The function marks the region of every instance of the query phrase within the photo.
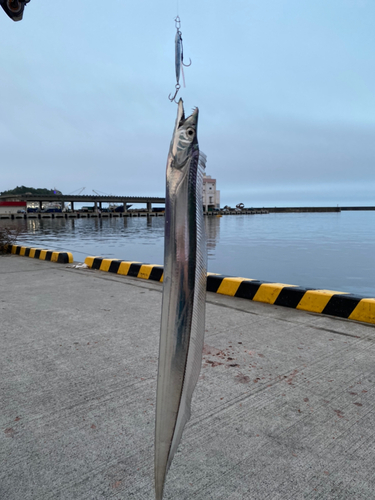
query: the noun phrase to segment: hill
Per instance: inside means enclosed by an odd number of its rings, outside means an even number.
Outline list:
[[[61,191],[55,189],[37,188],[22,186],[18,187],[17,185],[17,187],[11,190],[0,192],[0,195],[20,195],[28,193],[39,195],[62,194]]]

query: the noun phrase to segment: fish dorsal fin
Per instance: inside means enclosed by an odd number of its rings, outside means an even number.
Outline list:
[[[203,175],[206,167],[207,157],[202,151],[199,151],[199,156],[198,167],[200,171]]]

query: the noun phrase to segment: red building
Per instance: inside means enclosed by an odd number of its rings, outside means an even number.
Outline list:
[[[19,210],[23,210],[26,211],[27,203],[24,201],[0,201],[0,214],[14,214],[18,212]]]

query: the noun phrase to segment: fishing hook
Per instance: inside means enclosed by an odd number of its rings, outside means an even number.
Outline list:
[[[168,97],[171,102],[176,102],[174,103],[178,104],[175,100],[176,97],[181,87],[178,83],[177,83],[175,87],[176,90],[174,95],[172,96],[174,97],[169,97],[171,96],[171,92]]]
[[[181,64],[186,67],[187,67],[191,66],[192,62],[190,58],[189,59],[189,64],[185,64],[183,60],[183,45],[182,32],[177,27],[177,32],[179,39],[179,41],[181,45]]]

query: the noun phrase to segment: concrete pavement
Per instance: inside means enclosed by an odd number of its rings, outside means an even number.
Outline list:
[[[161,284],[122,276],[11,255],[0,257],[0,500],[153,499],[153,438],[161,291]],[[167,479],[164,498],[168,500],[247,499],[375,499],[375,435],[374,412],[375,376],[375,326],[251,301],[208,293],[206,332],[202,372],[193,400],[192,414]]]

